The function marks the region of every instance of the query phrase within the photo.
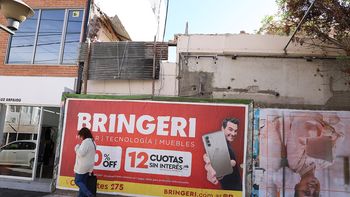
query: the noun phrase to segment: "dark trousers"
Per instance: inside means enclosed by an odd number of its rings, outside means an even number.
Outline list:
[[[88,190],[87,185],[87,181],[89,174],[90,173],[82,174],[77,174],[76,172],[75,177],[75,183],[79,188],[79,193],[78,197],[91,197],[94,195]]]

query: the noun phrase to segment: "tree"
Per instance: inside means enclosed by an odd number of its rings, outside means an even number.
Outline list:
[[[314,1],[315,2],[312,8],[306,17],[299,31],[298,31],[296,39],[304,43],[305,41],[304,37],[320,40],[322,43],[309,43],[323,47],[330,47],[344,50],[349,57],[350,55],[350,0],[281,0],[276,0],[279,8],[279,11],[275,16],[266,16],[262,22],[262,26],[257,33],[271,34],[286,35],[290,35],[295,29],[312,3]]]

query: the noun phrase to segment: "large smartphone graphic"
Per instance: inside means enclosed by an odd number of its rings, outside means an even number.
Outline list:
[[[331,162],[333,162],[333,148],[332,150],[333,145],[331,144],[333,144],[332,140],[330,136],[322,136],[318,137],[314,137],[306,138],[306,154],[311,157],[319,159],[324,160]]]
[[[224,133],[223,131],[218,131],[210,133],[209,133],[202,136],[203,143],[205,148],[205,150],[208,156],[212,166],[216,172],[216,177],[221,177],[232,173],[233,169],[231,165],[230,157],[228,148]]]

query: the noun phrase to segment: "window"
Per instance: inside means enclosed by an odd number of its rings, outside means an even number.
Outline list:
[[[1,168],[0,173],[0,177],[7,176],[25,178],[33,180],[35,176],[35,168],[33,168],[34,164],[38,161],[37,154],[38,156],[38,138],[41,125],[41,120],[40,122],[43,107],[31,106],[9,105],[0,106],[1,110],[0,119],[3,119],[3,129],[0,128],[0,140],[3,139],[3,146],[0,147],[0,162]]]
[[[15,133],[9,133],[9,138],[7,143],[9,143],[15,141],[16,141],[17,138],[17,134]]]
[[[12,35],[9,49],[7,63],[10,64],[43,64],[47,65],[58,64],[75,64],[78,57],[78,50],[82,26],[83,10],[59,9],[54,9],[46,10],[35,10],[35,15],[22,23],[19,29],[13,37]]]
[[[18,133],[17,141],[18,140],[31,140],[32,136],[32,134],[20,133]]]
[[[4,149],[7,150],[15,150],[19,149],[20,143],[21,142],[16,142],[11,144],[10,144],[5,147]]]
[[[13,112],[20,112],[20,106],[16,106],[12,105],[14,106],[10,106],[10,111]]]
[[[79,42],[75,42],[78,40],[79,41],[80,40],[80,36],[82,20],[83,15],[81,11],[73,10],[69,10],[68,14],[68,18],[66,34],[64,45],[63,64],[73,64],[75,63],[78,56],[78,52]]]
[[[32,142],[22,142],[24,143],[20,143],[19,148],[21,150],[34,150],[36,148],[36,144]]]

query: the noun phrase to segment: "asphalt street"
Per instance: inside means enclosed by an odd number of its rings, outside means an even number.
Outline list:
[[[0,196],[3,197],[74,197],[78,196],[78,193],[76,191],[56,190],[55,192],[51,193],[38,192],[30,191],[19,190],[7,189],[0,188]],[[101,194],[97,194],[97,196],[95,197],[124,197],[126,196],[118,195],[111,195]]]

